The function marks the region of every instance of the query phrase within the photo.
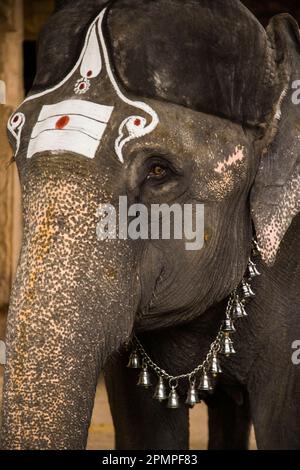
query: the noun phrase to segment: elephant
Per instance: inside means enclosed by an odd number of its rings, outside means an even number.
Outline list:
[[[293,341],[300,339],[299,242],[300,175],[299,170],[300,111],[297,100],[300,65],[300,37],[297,23],[288,13],[273,17],[266,30],[239,0],[60,0],[40,36],[37,54],[37,72],[32,89],[7,124],[21,183],[24,229],[21,253],[11,297],[6,337],[7,357],[4,380],[1,444],[4,449],[85,449],[98,376],[104,370],[118,449],[189,449],[189,406],[184,403],[187,380],[174,381],[172,377],[187,374],[192,386],[198,386],[197,366],[205,373],[204,360],[213,349],[232,296],[248,272],[253,238],[256,242],[255,269],[261,274],[251,280],[252,298],[244,305],[243,319],[234,321],[236,331],[232,337],[224,333],[230,353],[220,359],[222,371],[215,380],[215,387],[200,393],[208,408],[209,449],[247,449],[250,425],[254,425],[258,449],[300,449],[300,368],[292,361]],[[100,240],[96,233],[99,203],[117,206],[120,196],[126,196],[129,204],[204,204],[204,244],[200,250],[186,250],[184,239],[153,239],[109,238]],[[166,402],[153,399],[153,389],[137,387],[137,371],[126,367],[132,345],[141,345],[145,371],[146,355],[158,368],[146,371],[146,379],[155,380],[155,372],[164,370],[179,407],[167,408]]]

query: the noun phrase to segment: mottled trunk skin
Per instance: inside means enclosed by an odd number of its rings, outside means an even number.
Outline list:
[[[7,449],[80,449],[85,447],[98,374],[106,355],[124,341],[131,330],[134,308],[131,297],[124,303],[124,292],[137,292],[130,280],[133,270],[129,247],[122,246],[122,253],[115,258],[118,246],[109,246],[109,255],[106,246],[97,241],[95,212],[101,198],[99,191],[100,183],[87,174],[83,175],[84,169],[67,163],[55,165],[55,156],[49,165],[44,156],[40,167],[37,160],[32,166],[34,171],[28,171],[28,178],[25,183],[24,200],[25,229],[22,252],[10,307],[7,335],[8,360],[5,372],[2,446]],[[115,334],[109,335],[113,327]]]

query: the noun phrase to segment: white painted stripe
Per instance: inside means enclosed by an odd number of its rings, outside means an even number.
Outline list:
[[[111,114],[113,110],[113,106],[109,106],[95,103],[90,101],[77,99],[73,100],[67,100],[51,105],[45,105],[43,106],[39,115],[38,120],[39,121],[46,119],[53,116],[74,114],[79,115],[83,115],[101,122],[107,123],[109,121]]]
[[[62,129],[57,129],[61,132],[65,130],[74,130],[82,132],[92,137],[92,138],[100,140],[106,127],[106,124],[89,118],[85,116],[71,115],[67,116],[71,119],[66,126]],[[56,125],[61,116],[54,116],[46,119],[42,121],[38,121],[34,127],[32,133],[31,138],[33,139],[37,137],[41,132],[48,130],[56,130]]]
[[[35,154],[39,152],[53,151],[58,153],[70,151],[87,157],[88,158],[94,158],[99,145],[99,141],[79,131],[71,130],[51,130],[42,132],[36,139],[31,139],[28,146],[27,158],[31,158]],[[102,133],[103,134],[105,127]]]
[[[98,28],[99,34],[107,71],[110,80],[118,96],[121,100],[127,104],[140,109],[152,117],[152,122],[143,130],[148,132],[144,133],[149,133],[153,131],[157,125],[159,121],[157,113],[149,105],[144,102],[139,101],[135,101],[128,98],[123,94],[118,85],[112,72],[111,66],[102,30],[102,23],[104,14],[106,9],[104,9],[100,15]]]
[[[109,57],[103,33],[102,26],[103,19],[106,9],[104,9],[99,16],[98,25],[98,30],[103,54],[107,72],[109,79],[115,90],[119,98],[125,103],[129,105],[142,110],[146,113],[150,115],[152,119],[151,123],[143,128],[143,132],[139,136],[145,135],[150,133],[158,126],[159,120],[157,113],[154,109],[144,102],[131,100],[132,99],[128,98],[123,94],[116,81],[111,68]],[[129,118],[124,119],[119,128],[119,135],[115,142],[115,151],[121,163],[125,162],[124,161],[122,151],[125,144],[138,136],[133,134],[130,135],[122,141],[120,137],[123,131],[123,128]]]

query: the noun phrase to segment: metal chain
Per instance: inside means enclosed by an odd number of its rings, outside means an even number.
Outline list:
[[[168,373],[153,361],[145,350],[138,338],[134,334],[132,341],[141,355],[143,364],[152,369],[160,376],[169,381],[169,385],[176,388],[180,379],[189,379],[191,382],[201,370],[207,371],[211,363],[212,358],[221,350],[224,334],[222,324],[215,339],[211,344],[210,348],[203,362],[196,366],[191,372],[175,376]],[[233,290],[229,297],[225,313],[225,318],[228,318],[234,302],[238,301],[244,304],[245,299],[240,299],[238,293],[238,287]],[[257,242],[253,239],[254,246],[259,253],[261,250]],[[246,282],[243,277],[241,284],[242,285]],[[251,258],[248,259],[251,263]]]
[[[160,367],[153,361],[145,350],[138,338],[134,334],[133,340],[142,358],[144,364],[148,366],[152,369],[160,376],[170,381],[174,381],[178,382],[178,380],[183,379],[191,379],[199,373],[199,372],[208,368],[211,362],[212,357],[220,351],[222,345],[223,333],[221,325],[215,340],[211,343],[210,348],[203,362],[196,366],[191,372],[175,376],[167,373],[165,370]],[[231,294],[227,306],[226,311],[226,315],[228,315],[231,308],[234,300],[236,296],[236,289]]]

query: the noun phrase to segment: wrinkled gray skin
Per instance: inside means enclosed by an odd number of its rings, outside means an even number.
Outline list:
[[[11,301],[7,334],[8,361],[5,372],[2,445],[6,449],[80,449],[85,447],[98,374],[106,363],[106,379],[116,432],[116,446],[120,449],[188,449],[188,408],[170,410],[136,387],[136,372],[125,368],[128,355],[122,347],[134,329],[140,336],[151,357],[172,374],[187,372],[203,360],[224,316],[226,298],[242,279],[250,252],[253,222],[263,252],[258,267],[262,274],[252,285],[257,295],[247,308],[249,316],[239,324],[235,339],[236,357],[223,360],[224,372],[213,395],[206,397],[209,410],[209,448],[247,448],[249,424],[253,420],[259,449],[300,448],[300,367],[291,363],[291,341],[300,338],[299,303],[299,208],[299,108],[291,103],[292,81],[300,77],[300,43],[297,25],[290,16],[275,17],[266,32],[239,2],[158,0],[152,2],[121,0],[114,3],[108,14],[106,35],[111,45],[110,53],[118,80],[128,96],[136,97],[151,105],[159,115],[160,123],[153,133],[128,143],[124,151],[124,166],[114,155],[115,130],[124,112],[119,106],[94,160],[75,154],[40,153],[26,160],[27,141],[42,105],[70,98],[67,86],[46,97],[22,105],[27,118],[16,160],[23,190],[24,232],[22,251]],[[127,195],[130,202],[201,202],[205,204],[205,245],[201,251],[185,251],[183,241],[98,241],[96,237],[96,209],[100,202],[116,203],[119,195]],[[88,25],[106,3],[100,0],[85,2],[62,2],[40,38],[38,71],[33,92],[46,89],[64,77],[76,61]],[[243,150],[243,159],[230,166],[223,165],[238,148]],[[106,102],[100,85],[86,98],[101,103]],[[166,176],[158,180],[151,170],[156,164],[166,168]],[[200,29],[203,13],[202,6],[208,15]],[[288,93],[280,100],[284,88]],[[217,36],[207,42],[210,34]]]

